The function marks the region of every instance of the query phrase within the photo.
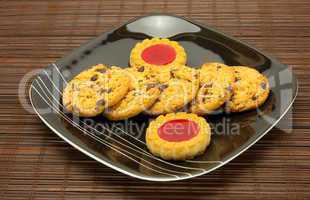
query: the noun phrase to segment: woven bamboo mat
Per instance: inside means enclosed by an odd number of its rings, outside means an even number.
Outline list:
[[[151,1],[141,0],[123,1],[111,0],[107,1],[37,0],[7,0],[0,3],[0,199],[10,199],[14,200],[25,199],[75,199],[216,199],[310,199],[310,65],[310,0],[291,1],[287,0],[257,0],[253,1],[239,0],[200,1],[161,0]],[[36,115],[26,112],[22,107],[17,94],[18,85],[24,74],[32,70],[41,68],[61,57],[91,38],[134,17],[154,12],[174,14],[191,18],[199,22],[213,26],[274,55],[292,68],[299,80],[299,93],[293,108],[293,132],[289,134],[279,129],[274,129],[255,145],[242,155],[225,166],[207,175],[185,181],[166,183],[156,183],[141,181],[121,174],[90,159],[67,144],[59,138],[42,123]]]

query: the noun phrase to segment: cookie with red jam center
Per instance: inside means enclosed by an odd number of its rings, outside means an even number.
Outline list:
[[[156,71],[161,70],[164,68],[169,68],[173,66],[185,65],[187,56],[184,49],[178,42],[167,39],[155,38],[150,39],[146,39],[141,42],[137,43],[131,52],[130,59],[130,66],[137,68],[143,66],[152,70]]]
[[[176,57],[176,52],[174,48],[168,45],[164,44],[155,44],[157,45],[150,46],[143,50],[141,56],[144,61],[150,64],[159,65],[166,65],[174,61]]]
[[[166,160],[182,160],[191,159],[196,156],[202,154],[206,149],[210,142],[211,138],[211,131],[209,125],[204,118],[197,116],[199,115],[180,112],[178,113],[172,113],[165,115],[161,115],[151,122],[146,132],[146,140],[147,146],[151,153],[162,158]]]

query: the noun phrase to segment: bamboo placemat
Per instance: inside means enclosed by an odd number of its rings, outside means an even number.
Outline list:
[[[241,0],[197,1],[164,0],[148,1],[144,0],[120,1],[92,1],[52,0],[48,1],[30,0],[7,0],[0,3],[0,199],[71,199],[231,199],[310,199],[310,73],[310,1],[306,0],[291,1],[287,0],[259,0],[251,1]],[[34,69],[39,69],[56,60],[93,37],[134,17],[154,12],[174,14],[191,18],[196,21],[213,26],[274,55],[292,68],[299,80],[299,93],[293,108],[293,132],[289,134],[279,129],[274,129],[246,152],[225,166],[209,174],[190,180],[166,183],[156,183],[143,181],[131,178],[93,161],[64,142],[45,126],[35,114],[26,112],[22,107],[18,95],[18,85],[24,74]]]

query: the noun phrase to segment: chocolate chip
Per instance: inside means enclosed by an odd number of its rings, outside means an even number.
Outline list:
[[[210,100],[212,98],[208,97],[203,97],[202,101],[203,99],[203,102],[206,102]]]
[[[98,75],[97,74],[93,75],[90,79],[92,81],[96,81],[98,79]]]
[[[255,95],[253,95],[252,98],[253,101],[257,100],[258,97]]]
[[[95,71],[102,73],[106,73],[107,70],[103,68],[102,69],[98,69]]]
[[[99,92],[101,94],[105,93],[106,91],[106,89],[100,89]]]
[[[232,94],[229,100],[230,101],[234,101],[235,99],[235,94]]]
[[[217,68],[217,70],[221,69],[222,67],[218,65]]]
[[[112,88],[110,88],[105,92],[110,93],[113,91]]]
[[[204,84],[203,88],[204,87],[205,88],[209,88],[213,86],[213,83],[207,83],[209,84]]]
[[[242,80],[238,77],[235,77],[235,82],[239,82],[237,81]]]
[[[144,66],[142,66],[138,68],[138,72],[144,72],[145,69]]]
[[[159,88],[162,92],[163,91],[167,88],[168,88],[168,85],[164,84],[163,84],[159,86]]]
[[[107,89],[100,89],[99,93],[102,94],[107,92]]]
[[[101,94],[106,93],[111,93],[112,92],[112,88],[108,88],[110,89],[100,89],[99,93]]]
[[[266,88],[266,83],[264,82],[261,83],[261,88],[265,90]]]
[[[170,74],[171,78],[175,78],[175,75],[171,70]]]
[[[96,104],[98,106],[106,105],[105,104],[105,100],[103,99],[101,99],[97,101]]]
[[[146,85],[146,90],[149,90],[157,86],[158,85],[154,83],[150,83]]]

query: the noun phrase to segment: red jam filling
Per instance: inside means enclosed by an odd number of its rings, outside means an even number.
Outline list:
[[[197,123],[193,121],[186,119],[174,119],[176,120],[171,120],[164,123],[158,130],[158,134],[161,139],[171,142],[177,142],[186,141],[191,139],[197,135],[199,131],[199,127]]]
[[[176,57],[176,53],[174,48],[168,45],[164,44],[157,44],[144,49],[144,50],[141,55],[143,60],[148,63],[150,64],[159,65],[165,65],[170,63],[174,61]]]

